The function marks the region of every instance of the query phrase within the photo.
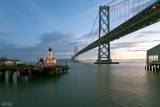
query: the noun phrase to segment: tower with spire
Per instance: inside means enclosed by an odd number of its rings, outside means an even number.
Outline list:
[[[53,55],[51,46],[48,50],[49,53],[47,57],[45,62],[46,62],[48,66],[51,66],[56,65],[56,57],[54,56]]]

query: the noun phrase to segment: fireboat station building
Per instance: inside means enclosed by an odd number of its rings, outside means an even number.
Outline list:
[[[146,60],[147,70],[156,71],[160,70],[160,44],[156,46],[148,50],[147,49],[147,53]]]
[[[20,61],[18,60],[9,60],[6,58],[1,58],[0,61],[0,80],[5,80],[6,75],[8,75],[9,79],[8,77],[9,80],[13,80],[13,73],[16,72],[17,74],[17,80],[20,81],[21,81],[24,76],[27,75],[28,77],[28,79],[32,79],[32,77],[39,76],[50,76],[63,74],[68,72],[68,69],[71,69],[66,65],[68,64],[64,65],[61,65],[56,62],[56,58],[57,57],[53,56],[52,50],[51,46],[48,50],[48,54],[49,53],[45,61],[44,57],[39,59],[38,57],[38,60],[37,64],[32,65],[28,64],[20,64]],[[9,72],[7,73],[4,72]]]

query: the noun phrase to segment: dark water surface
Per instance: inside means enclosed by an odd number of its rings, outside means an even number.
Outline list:
[[[36,78],[31,80],[27,80],[27,79],[17,83],[16,79],[10,82],[7,80],[0,82],[0,100],[1,106],[5,105],[3,103],[9,102],[14,107],[123,107],[127,106],[132,107],[160,107],[160,73],[152,72],[148,72],[144,70],[145,63],[141,62],[124,62],[117,65],[95,65],[91,63],[85,63],[73,64],[71,63],[69,64],[70,68],[69,73],[60,76],[54,77],[50,77]],[[14,76],[16,77],[16,73]]]

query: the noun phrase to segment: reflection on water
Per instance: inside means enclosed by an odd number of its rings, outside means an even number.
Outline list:
[[[1,84],[5,85],[8,85],[17,86],[17,84],[22,84],[34,81],[37,81],[38,82],[42,80],[44,82],[43,80],[49,80],[53,78],[56,79],[63,75],[67,74],[65,73],[64,72],[61,76],[60,74],[58,75],[31,75],[31,77],[30,77],[27,75],[22,75],[21,78],[17,78],[17,72],[13,72],[13,75],[11,79],[8,75],[8,71],[6,71],[5,74],[4,78],[1,78],[0,82],[0,86]]]
[[[26,75],[23,80],[18,82],[16,78],[13,78],[13,81],[9,81],[7,78],[3,81],[0,82],[0,102],[12,102],[12,106],[19,107],[38,106],[42,107],[47,106],[56,106],[60,107],[69,106],[90,107],[90,106],[94,107],[123,106],[128,106],[139,107],[148,106],[148,107],[152,106],[159,107],[160,105],[159,99],[160,97],[160,73],[158,72],[145,71],[144,68],[145,63],[141,62],[124,62],[117,65],[96,65],[89,63],[69,64],[70,68],[69,73],[60,76],[42,77],[33,77],[30,81]],[[13,75],[16,77],[16,74]]]

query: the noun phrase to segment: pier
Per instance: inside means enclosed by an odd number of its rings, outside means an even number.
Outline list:
[[[145,67],[145,70],[149,71],[158,72],[160,71],[160,64],[154,64],[150,65],[146,65]]]
[[[66,73],[68,73],[68,69],[70,69],[67,65],[63,65],[47,66],[48,67],[44,66],[29,65],[25,64],[17,64],[16,66],[12,66],[6,65],[0,66],[0,79],[3,80],[4,80],[6,76],[5,75],[6,73],[4,72],[8,72],[8,76],[9,80],[12,80],[13,78],[13,73],[16,72],[17,74],[17,80],[21,80],[23,78],[21,77],[27,75],[30,80],[32,76],[36,75],[47,76],[56,75],[60,75]]]
[[[148,50],[147,51],[146,59],[147,57],[146,62],[145,70],[154,71],[152,72],[156,71],[156,72],[160,71],[160,56],[159,58],[160,54],[159,50],[160,48],[160,44]]]

